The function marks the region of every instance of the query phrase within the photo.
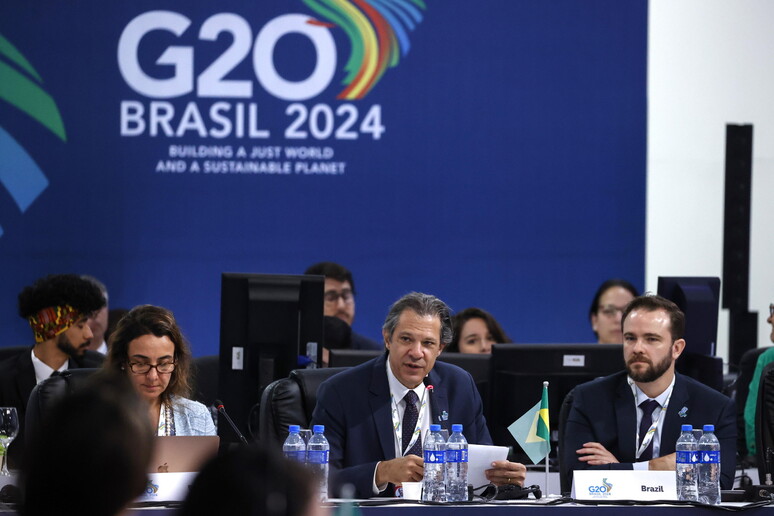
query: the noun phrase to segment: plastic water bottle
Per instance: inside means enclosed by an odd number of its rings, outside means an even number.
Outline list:
[[[423,450],[424,470],[422,501],[427,501],[442,502],[446,501],[445,490],[445,457],[446,443],[440,432],[440,425],[436,424],[430,424],[430,434],[425,438]]]
[[[451,502],[468,501],[468,496],[467,486],[468,482],[468,444],[462,432],[463,428],[462,424],[452,424],[452,433],[446,444],[446,501]]]
[[[676,443],[676,488],[679,501],[697,501],[697,477],[698,461],[697,442],[693,434],[693,429],[691,425],[682,425],[681,430],[681,434]]]
[[[302,463],[306,463],[306,455],[307,449],[306,444],[300,433],[300,425],[289,425],[289,434],[283,445],[283,454],[289,459]]]
[[[307,462],[317,477],[319,482],[320,501],[327,501],[328,495],[328,487],[329,453],[330,447],[328,442],[324,435],[324,425],[313,425],[313,434],[308,443],[307,448]]]
[[[698,469],[698,499],[701,503],[713,505],[717,505],[721,503],[720,488],[720,444],[717,438],[714,434],[714,425],[703,425],[703,434],[698,443],[699,462]]]

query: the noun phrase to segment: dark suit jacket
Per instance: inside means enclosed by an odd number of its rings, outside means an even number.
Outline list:
[[[24,445],[24,432],[26,417],[26,410],[31,391],[36,386],[36,377],[30,354],[32,347],[23,352],[0,362],[0,406],[16,407],[19,419],[20,427],[19,433],[10,446],[8,455],[9,467],[17,469],[21,467]],[[71,358],[68,364],[68,369],[85,368],[96,368],[101,366],[104,360],[104,356],[96,352],[87,350],[83,357],[77,359]]]
[[[338,497],[340,486],[349,483],[356,487],[356,497],[367,498],[373,496],[372,486],[374,471],[378,461],[395,459],[395,447],[392,423],[390,394],[385,363],[387,358],[386,354],[334,376],[323,383],[319,388],[317,403],[312,416],[312,423],[325,425],[325,434],[330,444],[331,490]],[[463,433],[469,443],[492,444],[483,414],[482,403],[474,382],[469,373],[455,366],[437,361],[428,378],[434,388],[430,400],[431,422],[440,424],[444,429],[450,429],[453,422],[463,424]],[[385,494],[392,494],[394,486],[390,486]]]
[[[632,469],[632,465],[636,460],[636,409],[632,390],[627,381],[627,373],[624,371],[577,386],[573,391],[574,397],[566,425],[564,441],[561,445],[562,460],[570,464],[569,475],[576,469]],[[676,374],[676,379],[663,424],[659,456],[675,453],[675,446],[683,424],[689,424],[698,429],[707,424],[715,424],[715,433],[721,445],[721,489],[732,489],[736,460],[736,430],[734,402],[724,395],[686,376]],[[585,442],[599,442],[618,459],[620,463],[601,466],[589,466],[579,460],[576,452]]]

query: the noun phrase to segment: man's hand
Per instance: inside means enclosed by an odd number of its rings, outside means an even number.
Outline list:
[[[522,464],[504,460],[492,462],[492,468],[485,471],[486,478],[492,483],[498,486],[511,484],[523,486],[526,476],[526,467]]]
[[[381,462],[377,465],[375,478],[377,486],[381,486],[387,483],[400,484],[403,482],[415,482],[423,480],[423,458],[411,454],[403,457]]]
[[[577,455],[581,455],[578,460],[594,466],[620,462],[617,458],[602,445],[596,442],[588,442],[583,444],[583,448],[576,450]]]
[[[648,462],[648,470],[671,471],[676,471],[676,455],[677,454],[673,453],[668,455],[663,456],[652,459]]]

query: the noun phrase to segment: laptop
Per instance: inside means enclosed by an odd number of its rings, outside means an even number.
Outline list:
[[[219,446],[219,436],[156,436],[154,440],[154,449],[151,462],[147,473],[199,472],[206,462],[217,455]]]

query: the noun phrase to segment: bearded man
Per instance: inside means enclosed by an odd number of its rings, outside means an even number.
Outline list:
[[[675,470],[675,446],[683,424],[689,424],[700,430],[705,424],[715,424],[715,433],[721,444],[721,489],[731,489],[734,479],[736,440],[735,407],[733,400],[691,378],[675,373],[675,362],[685,348],[684,332],[686,315],[673,303],[659,296],[645,295],[636,298],[627,305],[622,316],[624,371],[580,385],[573,390],[573,401],[566,424],[565,440],[561,445],[562,461],[569,465],[569,475],[577,469],[610,469]]]
[[[96,285],[76,275],[63,274],[47,276],[38,280],[34,284],[23,289],[18,298],[19,315],[28,321],[34,334],[35,345],[31,348],[0,362],[0,407],[16,407],[20,425],[19,433],[8,449],[9,467],[20,468],[24,446],[24,434],[27,403],[31,392],[36,384],[55,374],[60,374],[69,368],[100,367],[104,357],[100,354],[87,349],[94,335],[86,321],[106,304],[105,298]]]

